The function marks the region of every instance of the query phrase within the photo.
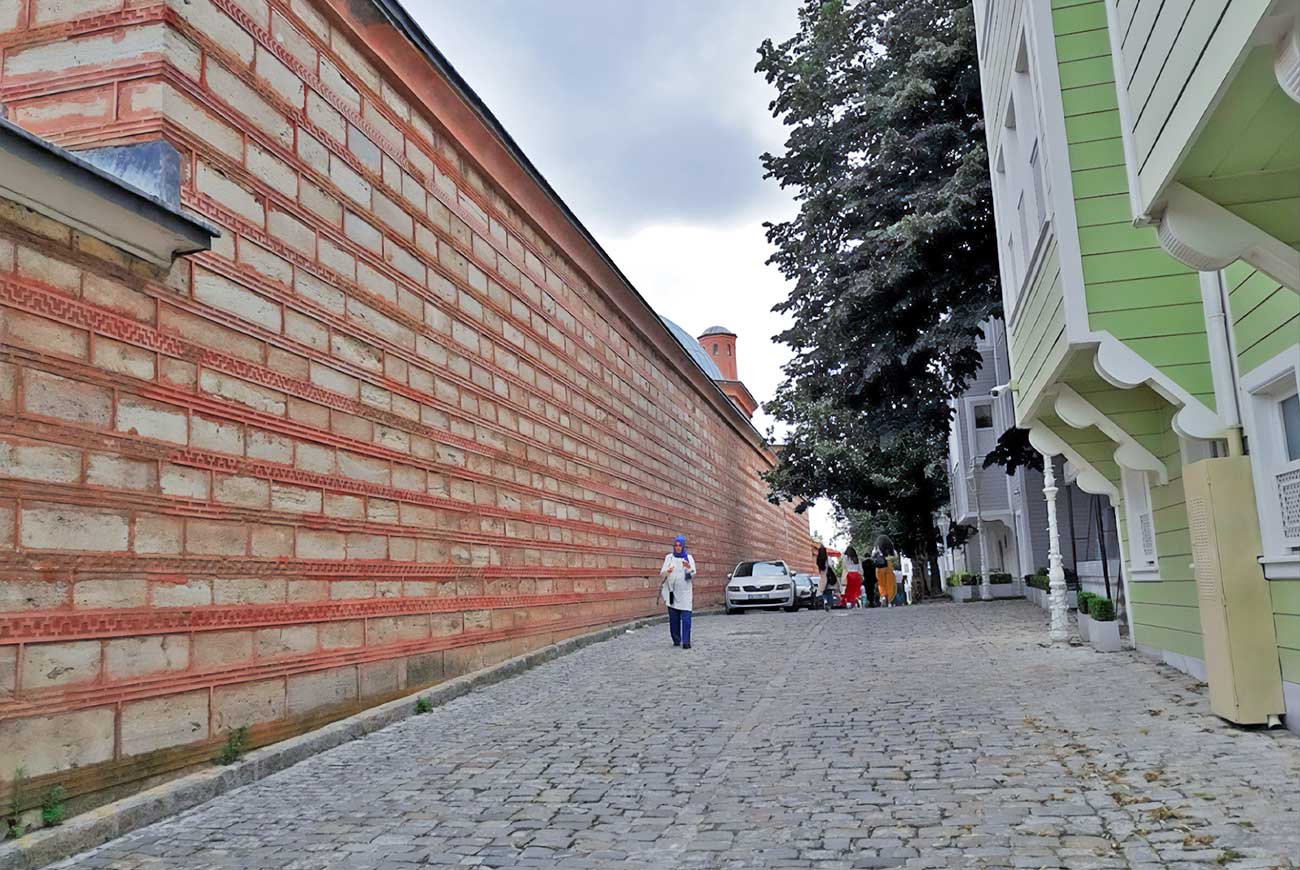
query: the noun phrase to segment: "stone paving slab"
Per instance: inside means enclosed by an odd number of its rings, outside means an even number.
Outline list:
[[[1131,653],[1100,655],[1084,647],[1048,648],[1042,611],[1023,602],[835,612],[765,613],[698,618],[692,651],[674,650],[660,626],[630,632],[416,716],[55,866],[91,868],[341,868],[411,870],[422,867],[683,868],[1052,867],[1295,867],[1300,861],[1300,742],[1290,732],[1237,730],[1209,714],[1206,690],[1190,678]]]

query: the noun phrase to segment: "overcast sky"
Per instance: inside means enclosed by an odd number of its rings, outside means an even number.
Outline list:
[[[766,109],[773,92],[754,70],[757,47],[764,38],[786,39],[797,29],[795,0],[407,0],[406,7],[644,296],[661,313],[695,336],[716,323],[736,332],[739,375],[760,402],[773,396],[788,349],[771,341],[784,320],[770,310],[787,292],[783,276],[764,263],[770,251],[761,222],[787,218],[795,209],[790,196],[762,177],[760,153],[781,148],[785,131]],[[829,510],[814,510],[813,529],[830,535]],[[765,433],[770,422],[760,411],[754,422]]]

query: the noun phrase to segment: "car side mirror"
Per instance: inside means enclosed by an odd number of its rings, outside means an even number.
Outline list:
[[[726,579],[728,580],[732,579],[733,575],[730,573],[729,572]]]

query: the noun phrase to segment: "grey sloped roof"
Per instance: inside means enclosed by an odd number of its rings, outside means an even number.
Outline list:
[[[723,376],[715,362],[703,348],[697,340],[675,323],[661,315],[661,319],[681,345],[689,352],[696,362],[712,380],[722,380]]]
[[[724,335],[736,335],[733,331],[725,327],[718,325],[714,325],[705,330],[702,334],[704,336],[719,334]]]

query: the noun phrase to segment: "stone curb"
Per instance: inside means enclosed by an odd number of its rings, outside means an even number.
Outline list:
[[[415,699],[427,696],[436,707],[475,690],[509,678],[584,647],[651,624],[666,622],[666,615],[642,618],[566,639],[496,665],[399,698],[314,730],[255,750],[233,765],[201,770],[75,816],[62,825],[33,832],[17,840],[0,845],[0,870],[32,870],[90,849],[135,830],[197,806],[231,790],[257,781],[306,759],[415,715]]]

